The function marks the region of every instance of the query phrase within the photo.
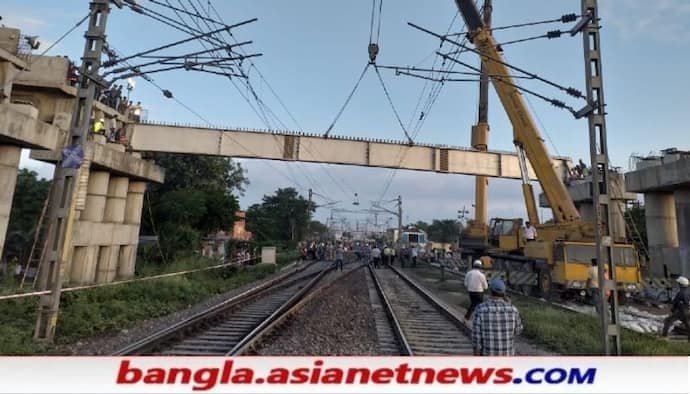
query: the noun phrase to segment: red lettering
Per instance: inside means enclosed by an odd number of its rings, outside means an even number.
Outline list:
[[[399,384],[406,384],[410,382],[405,379],[407,373],[410,371],[409,366],[407,363],[403,363],[398,366],[395,370],[396,374],[396,382]]]
[[[233,361],[229,360],[231,361],[225,361],[224,364],[220,381],[222,385],[223,384],[228,384],[230,381],[230,379],[233,367]]]
[[[119,384],[133,384],[137,383],[141,380],[143,373],[141,369],[132,367],[130,369],[130,361],[125,359],[126,360],[122,360],[119,368],[116,383]]]
[[[370,376],[371,371],[366,368],[349,368],[347,372],[347,376],[345,382],[348,384],[352,384],[356,381],[355,377],[359,374],[361,375],[357,383],[362,384],[366,384],[369,382]]]
[[[392,369],[386,368],[381,368],[374,370],[371,377],[371,381],[376,384],[386,384],[390,383],[395,373]]]
[[[342,383],[343,377],[343,372],[341,368],[329,368],[324,371],[324,374],[321,380],[321,384],[338,384]]]
[[[167,380],[167,384],[175,384],[177,381],[177,376],[180,375],[182,376],[180,383],[187,384],[190,382],[192,373],[190,368],[170,368],[168,373]]]
[[[161,368],[152,368],[147,370],[146,374],[143,379],[143,383],[150,384],[161,384],[165,383],[165,379],[166,371]]]
[[[309,368],[299,368],[292,371],[292,378],[289,383],[296,384],[302,384],[306,383],[309,379]]]
[[[495,377],[493,381],[494,384],[505,384],[509,383],[513,381],[512,375],[513,373],[513,369],[511,368],[500,368],[496,370]]]
[[[191,388],[195,391],[203,391],[208,390],[212,388],[216,385],[219,373],[220,372],[218,368],[201,368],[194,373],[194,381],[195,385]]]
[[[493,374],[495,369],[493,368],[485,368],[487,369],[479,368],[474,368],[470,369],[466,368],[461,368],[460,371],[461,382],[464,384],[480,383],[481,384],[487,383]]]
[[[436,375],[436,382],[443,384],[454,384],[459,375],[458,369],[449,368],[445,368],[438,371]]]
[[[233,384],[249,384],[253,383],[253,376],[254,378],[253,370],[248,368],[238,368],[236,373],[232,375],[231,382]]]
[[[419,384],[421,380],[421,375],[424,374],[425,376],[424,383],[429,384],[434,383],[435,370],[431,368],[413,368],[412,373],[412,377],[410,383],[415,384]]]
[[[266,381],[270,384],[287,384],[289,380],[289,371],[284,368],[275,368],[271,370],[269,375]]]

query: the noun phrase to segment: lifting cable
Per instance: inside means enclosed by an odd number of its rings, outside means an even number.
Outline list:
[[[410,145],[413,145],[414,142],[408,133],[404,125],[394,104],[386,86],[378,68],[374,65],[375,70],[384,92],[387,99],[400,126],[404,134],[407,138]]]
[[[351,91],[332,122],[327,129],[323,136],[327,138],[354,95],[370,66],[375,64],[376,57],[378,53],[379,49],[378,43],[380,35],[382,4],[383,0],[373,0],[370,23],[370,32],[368,48],[369,61],[365,66]],[[378,4],[378,18],[377,15],[377,2]]]

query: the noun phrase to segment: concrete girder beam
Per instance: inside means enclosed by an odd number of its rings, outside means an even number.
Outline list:
[[[521,179],[517,154],[511,152],[489,151],[484,152],[470,149],[439,146],[413,145],[401,142],[358,140],[342,137],[328,137],[289,133],[236,130],[227,130],[147,124],[132,124],[130,130],[132,148],[137,151],[213,155],[230,157],[312,162],[402,169],[517,179]],[[552,161],[558,173],[565,179],[570,159],[556,156]],[[534,171],[529,167],[530,178],[535,179]]]
[[[86,157],[92,161],[92,170],[102,170],[111,172],[114,175],[120,175],[127,176],[135,180],[163,183],[165,170],[151,161],[142,159],[134,154],[122,151],[122,145],[114,144],[102,144],[90,139],[86,144],[85,153]],[[32,150],[30,154],[30,158],[54,164],[58,160],[60,153],[56,151]]]
[[[34,107],[28,105],[18,104],[0,104],[0,143],[4,144],[15,145],[27,148],[33,148],[53,150],[59,150],[65,141],[66,133],[55,126],[37,120],[38,112]]]

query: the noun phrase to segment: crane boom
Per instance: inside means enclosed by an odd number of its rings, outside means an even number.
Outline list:
[[[535,123],[515,82],[499,51],[489,29],[484,26],[479,13],[472,0],[454,0],[468,27],[472,41],[481,55],[482,62],[491,78],[492,83],[499,98],[513,126],[514,142],[518,148],[523,150],[525,155],[530,162],[536,174],[543,191],[553,212],[553,217],[556,223],[571,223],[580,221],[580,216],[566,188],[551,162],[549,153],[540,135]],[[534,204],[534,197],[530,187],[526,189],[523,184],[523,190],[528,208]]]

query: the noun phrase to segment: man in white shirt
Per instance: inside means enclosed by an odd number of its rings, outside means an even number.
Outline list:
[[[525,231],[525,237],[527,242],[529,242],[536,241],[537,235],[537,231],[535,227],[528,221],[526,222]]]
[[[480,260],[475,260],[473,264],[473,269],[472,269],[466,273],[464,283],[469,295],[471,304],[465,315],[465,319],[469,320],[475,308],[483,302],[484,291],[489,287],[485,275],[480,270],[482,263]]]
[[[371,252],[372,260],[375,269],[379,268],[379,266],[381,258],[381,250],[375,245]]]

